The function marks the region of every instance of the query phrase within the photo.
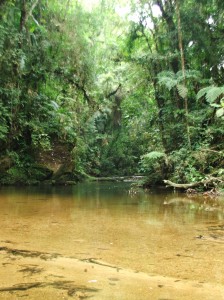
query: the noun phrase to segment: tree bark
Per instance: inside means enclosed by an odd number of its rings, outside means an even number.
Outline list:
[[[38,4],[39,0],[34,1],[29,11],[27,11],[26,2],[26,0],[22,0],[21,14],[20,21],[20,31],[21,33],[24,29],[26,25],[26,23],[28,19],[32,14],[33,11],[37,4]]]
[[[174,20],[175,9],[175,5],[170,1],[166,1],[158,0],[154,3],[158,5],[162,13],[162,15],[167,25],[167,28],[170,36],[169,40],[170,42],[170,46],[173,51],[173,52],[178,51],[178,39],[176,27]],[[179,64],[178,57],[173,57],[173,59],[171,61],[171,65],[174,72],[177,73],[179,69]]]

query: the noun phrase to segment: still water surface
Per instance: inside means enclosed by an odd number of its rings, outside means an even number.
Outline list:
[[[42,187],[0,188],[0,235],[1,244],[9,244],[24,249],[54,253],[79,259],[85,259],[94,258],[122,268],[130,269],[136,272],[173,277],[180,280],[193,280],[224,285],[224,198],[212,199],[205,197],[192,197],[164,190],[156,191],[130,191],[130,183],[84,183],[73,187]]]

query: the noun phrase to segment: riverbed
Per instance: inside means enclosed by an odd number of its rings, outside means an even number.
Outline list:
[[[131,183],[102,182],[104,183],[84,183],[71,187],[34,187],[0,188],[0,299],[12,300],[17,299],[95,299],[100,300],[108,299],[133,300],[153,299],[163,300],[224,299],[224,197],[212,198],[208,196],[189,196],[168,190],[143,190],[131,187]]]

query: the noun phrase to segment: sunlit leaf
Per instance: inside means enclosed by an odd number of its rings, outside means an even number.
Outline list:
[[[221,108],[216,111],[216,116],[219,118],[223,116],[224,114],[224,108]]]

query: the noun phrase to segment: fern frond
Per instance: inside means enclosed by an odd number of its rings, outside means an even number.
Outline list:
[[[179,94],[183,99],[187,97],[188,91],[188,89],[185,85],[179,84],[178,83],[177,88]]]
[[[174,79],[176,79],[176,76],[174,72],[172,71],[164,71],[160,72],[157,76],[159,78],[164,77],[168,77]]]
[[[198,101],[201,97],[205,96],[208,91],[211,87],[207,87],[203,88],[198,92],[196,97]]]
[[[169,77],[162,77],[158,79],[158,83],[161,85],[167,86],[165,87],[169,89],[169,91],[174,87],[177,85],[177,80],[173,79]]]
[[[183,76],[183,72],[182,71],[178,71],[176,74],[178,81],[179,82],[183,81],[185,79],[192,79],[196,80],[196,81],[201,79],[202,76],[200,72],[196,70],[185,70],[185,76]]]
[[[157,75],[158,81],[159,84],[162,85],[166,86],[170,91],[173,87],[175,87],[177,83],[177,82],[175,73],[171,71],[165,71],[161,72]]]
[[[194,70],[186,70],[186,71],[185,75],[188,80],[188,78],[191,79],[195,79],[196,81],[201,79],[202,77],[202,75],[200,71]]]
[[[146,154],[141,157],[142,159],[146,159],[151,161],[151,160],[153,161],[163,157],[165,157],[165,153],[157,151],[153,151],[151,152],[150,152]]]
[[[224,87],[218,87],[212,86],[214,87],[209,87],[211,88],[207,91],[206,96],[206,98],[207,102],[212,103],[216,101],[218,97],[220,97],[224,92]]]

